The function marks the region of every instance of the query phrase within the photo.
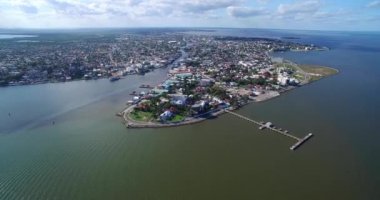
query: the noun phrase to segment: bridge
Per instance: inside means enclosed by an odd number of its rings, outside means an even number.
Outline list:
[[[305,142],[313,136],[313,135],[314,134],[310,133],[303,138],[300,138],[288,133],[287,131],[283,131],[270,126],[260,122],[254,120],[239,114],[231,111],[227,109],[225,109],[225,112],[229,113],[239,118],[255,124],[261,127],[264,127],[268,129],[284,136],[288,137],[297,141],[295,144],[290,147],[290,150],[295,150],[299,147]]]

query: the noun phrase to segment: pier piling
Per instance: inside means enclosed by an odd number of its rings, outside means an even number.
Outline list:
[[[260,127],[260,130],[266,128],[270,130],[280,134],[287,137],[291,138],[297,141],[295,144],[290,147],[290,150],[294,151],[295,150],[298,148],[313,136],[313,135],[314,134],[310,133],[303,138],[300,138],[295,136],[291,134],[286,130],[285,131],[274,128],[275,127],[268,126],[264,123],[259,122],[239,114],[226,109],[225,111],[241,119],[248,121],[257,125]]]

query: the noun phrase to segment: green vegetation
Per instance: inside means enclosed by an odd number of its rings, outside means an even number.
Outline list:
[[[210,95],[215,96],[221,99],[224,99],[229,98],[229,97],[226,90],[224,88],[217,86],[212,86],[212,87],[207,90],[209,91],[207,91]]]
[[[328,76],[334,75],[338,73],[339,73],[339,71],[335,69],[327,67],[318,66],[314,65],[300,65],[299,67],[305,72],[309,74],[311,76],[310,81],[316,81]]]
[[[194,89],[197,87],[198,83],[199,82],[190,82],[186,79],[185,78],[183,85],[182,83],[183,90],[183,94],[188,95],[194,95],[195,93],[194,94]]]
[[[328,76],[336,74],[339,72],[337,69],[335,69],[327,67],[312,65],[300,65],[299,67],[303,70],[308,73],[312,73],[319,74],[323,76]]]
[[[295,67],[290,63],[284,62],[280,63],[282,62],[278,62],[274,64],[275,69],[276,68],[283,67],[289,69],[289,70],[294,72],[295,70],[296,72],[296,67]]]
[[[173,122],[180,122],[184,120],[185,118],[185,116],[179,114],[175,115],[171,120],[168,121]]]
[[[251,78],[247,79],[242,79],[237,82],[239,86],[256,85],[264,86],[269,85],[269,83],[265,78],[261,77],[260,77],[256,79]]]
[[[153,121],[159,118],[161,114],[167,110],[170,110],[173,114],[174,112],[174,117],[168,121],[171,122],[176,122],[183,121],[186,115],[187,117],[190,113],[190,106],[178,105],[172,105],[169,101],[170,97],[165,93],[164,94],[154,97],[153,97],[149,100],[139,103],[134,109],[131,113],[130,116],[133,120],[145,122]]]
[[[138,121],[142,121],[147,122],[152,120],[153,118],[154,120],[152,112],[136,111],[135,109],[132,113],[131,111],[130,117],[134,120]]]
[[[275,68],[283,67],[287,69],[288,74],[291,74],[291,76],[299,80],[307,82],[311,82],[319,80],[325,77],[333,75],[338,73],[339,71],[335,69],[327,67],[320,66],[314,65],[296,65],[291,63],[285,62],[283,63],[275,63]]]

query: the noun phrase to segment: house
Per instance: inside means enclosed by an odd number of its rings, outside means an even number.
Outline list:
[[[290,78],[289,80],[289,84],[294,86],[299,85],[300,82],[296,79],[294,78]]]
[[[188,98],[186,95],[174,94],[169,96],[171,97],[171,104],[179,106],[183,106],[185,105]]]
[[[203,87],[209,86],[214,82],[210,79],[201,79],[199,83],[201,87],[202,86]]]
[[[193,111],[199,114],[206,111],[207,110],[209,106],[209,102],[203,100],[199,102],[198,102],[191,106],[193,107],[191,107],[192,111]]]
[[[181,80],[188,78],[190,78],[194,75],[191,73],[179,73],[181,74],[176,74],[176,78],[179,79],[183,79]]]
[[[173,80],[169,79],[165,81],[162,85],[164,89],[169,90],[170,88],[171,87],[179,83],[179,81],[175,80]]]
[[[177,94],[173,94],[169,95],[173,101],[174,99],[175,101],[180,100],[185,102],[187,100],[188,96],[187,95]]]
[[[160,103],[165,103],[169,102],[169,99],[168,99],[164,97],[160,97]]]
[[[178,106],[184,106],[185,104],[185,102],[181,100],[176,100],[178,101],[172,101],[171,103]]]
[[[288,77],[281,74],[279,74],[277,80],[280,85],[284,86],[288,85],[289,81],[289,78]]]
[[[160,120],[162,121],[166,121],[173,117],[173,113],[170,111],[168,110],[164,112],[160,115]]]

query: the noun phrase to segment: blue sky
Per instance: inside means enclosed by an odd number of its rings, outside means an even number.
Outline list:
[[[355,30],[359,31],[372,30],[380,31],[380,0],[271,0],[0,0],[0,28],[78,28],[101,27],[238,27],[261,28],[322,30]]]

